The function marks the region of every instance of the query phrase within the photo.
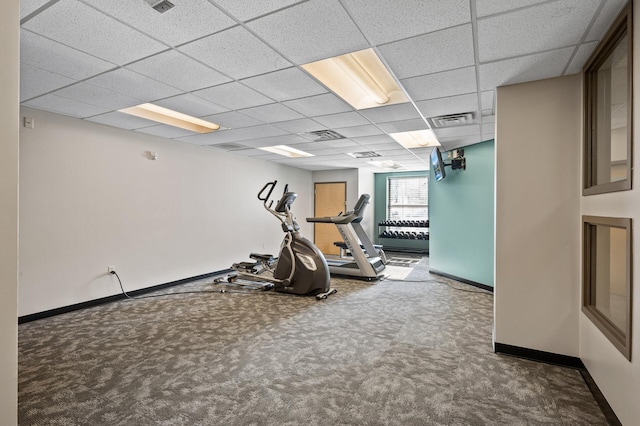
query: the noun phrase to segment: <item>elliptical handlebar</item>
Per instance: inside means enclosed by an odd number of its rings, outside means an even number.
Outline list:
[[[285,185],[284,191],[281,199],[277,203],[275,207],[273,207],[274,201],[270,199],[271,196],[277,184],[277,180],[266,183],[259,192],[257,196],[258,199],[263,202],[264,208],[277,218],[282,223],[284,231],[294,230],[298,230],[299,226],[295,221],[292,214],[291,215],[290,207],[297,197],[297,194],[292,192],[288,192],[288,184]]]
[[[258,199],[262,201],[266,204],[266,203],[270,197],[277,183],[277,180],[272,181],[274,182],[269,182],[265,184],[258,194]],[[267,194],[267,195],[263,197],[263,194],[268,187],[269,190]]]

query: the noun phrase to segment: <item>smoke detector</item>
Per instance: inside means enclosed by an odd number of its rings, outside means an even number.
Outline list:
[[[146,0],[144,1],[152,7],[152,8],[161,13],[164,13],[171,9],[175,6],[174,4],[167,0]]]

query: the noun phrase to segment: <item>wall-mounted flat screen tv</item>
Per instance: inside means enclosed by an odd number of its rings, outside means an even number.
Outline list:
[[[435,147],[432,151],[430,157],[431,162],[431,166],[434,172],[436,181],[440,181],[446,177],[445,166],[442,157],[441,153],[438,147]]]

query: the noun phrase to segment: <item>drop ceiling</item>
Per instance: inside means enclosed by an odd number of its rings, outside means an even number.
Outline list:
[[[309,170],[371,168],[368,158],[354,158],[347,153],[376,151],[378,160],[392,160],[409,170],[426,170],[430,148],[406,149],[392,139],[388,133],[428,129],[436,116],[465,115],[466,121],[445,120],[454,125],[433,129],[445,151],[494,138],[495,88],[499,86],[578,73],[624,4],[624,0],[307,0],[171,0],[175,7],[162,14],[152,8],[147,0],[21,0],[21,105],[212,149],[228,151]],[[372,47],[411,99],[406,103],[357,111],[303,70],[302,64]],[[219,123],[222,129],[203,135],[123,114],[117,110],[149,102]],[[274,145],[288,145],[315,155],[307,158],[287,158],[258,149]],[[344,138],[316,141],[312,132],[333,130]]]

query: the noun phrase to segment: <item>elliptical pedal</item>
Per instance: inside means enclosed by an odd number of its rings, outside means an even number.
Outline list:
[[[330,288],[328,291],[321,293],[320,293],[315,296],[317,300],[322,300],[327,299],[328,296],[333,294],[337,293],[338,290],[334,288]]]

